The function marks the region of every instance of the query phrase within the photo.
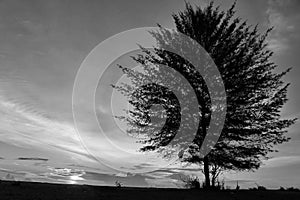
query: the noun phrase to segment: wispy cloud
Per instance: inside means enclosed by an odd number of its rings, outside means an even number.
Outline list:
[[[18,101],[6,99],[3,95],[0,94],[0,112],[1,116],[0,123],[0,141],[6,143],[21,147],[33,148],[40,149],[51,148],[62,151],[66,152],[70,152],[75,154],[82,155],[89,157],[89,155],[84,149],[81,145],[80,141],[72,125],[65,122],[59,122],[46,116],[26,105],[24,105]]]
[[[82,142],[73,124],[63,121],[57,121],[54,117],[50,117],[40,111],[37,111],[33,106],[29,106],[21,101],[10,98],[6,98],[5,94],[0,93],[0,142],[16,146],[22,148],[27,148],[34,149],[38,152],[43,151],[47,151],[49,155],[55,155],[50,151],[55,151],[57,156],[61,153],[62,155],[69,156],[71,161],[77,161],[83,163],[92,163],[100,165],[103,170],[110,170],[110,172],[117,172],[113,168],[121,170],[121,166],[134,166],[140,163],[153,162],[154,166],[167,165],[166,161],[162,159],[158,159],[157,154],[153,153],[146,154],[137,151],[140,144],[135,143],[136,140],[127,137],[118,132],[118,130],[113,130],[109,132],[105,132],[106,136],[111,136],[109,141],[102,135],[97,133],[97,130],[81,130],[81,134],[84,134],[86,147],[99,159],[97,160],[82,146]],[[21,157],[27,159],[32,159],[37,158],[25,155]],[[141,169],[132,169],[138,171],[148,166],[141,166]],[[106,166],[111,166],[111,169]],[[123,168],[125,172],[127,170]]]
[[[266,161],[264,161],[264,165],[263,163],[262,168],[270,168],[281,167],[293,165],[297,164],[300,165],[300,156],[282,156],[278,157],[272,158]]]

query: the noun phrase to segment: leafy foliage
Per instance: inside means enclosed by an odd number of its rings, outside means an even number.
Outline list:
[[[163,131],[155,130],[155,126],[150,129],[145,129],[146,125],[152,125],[149,121],[149,102],[154,100],[152,96],[149,100],[149,94],[160,93],[159,101],[167,111],[166,115],[172,116],[173,110],[179,108],[170,94],[164,96],[158,86],[153,92],[147,89],[137,92],[137,86],[145,84],[149,79],[161,80],[167,82],[178,81],[176,77],[156,66],[162,65],[168,66],[184,75],[197,93],[200,122],[196,136],[187,150],[178,155],[182,161],[190,163],[204,164],[204,173],[208,184],[210,184],[209,172],[212,176],[212,185],[215,183],[220,172],[226,170],[251,170],[259,168],[262,158],[268,159],[267,154],[275,151],[274,146],[290,140],[286,135],[288,127],[295,123],[296,119],[283,119],[280,115],[281,108],[287,101],[287,91],[290,83],[285,83],[282,79],[291,69],[278,73],[276,64],[271,61],[273,52],[267,48],[266,38],[271,30],[270,28],[263,34],[258,33],[258,27],[249,26],[246,22],[235,16],[235,3],[225,12],[220,10],[211,3],[206,8],[193,7],[187,2],[184,11],[174,14],[173,18],[176,26],[176,31],[184,34],[192,38],[204,47],[217,66],[225,85],[227,101],[227,114],[221,136],[211,152],[203,159],[199,153],[202,144],[207,132],[213,108],[211,102],[210,95],[203,77],[197,74],[190,62],[175,54],[166,50],[165,46],[173,46],[177,49],[184,49],[179,45],[184,45],[182,41],[176,37],[176,33],[170,33],[161,27],[161,32],[151,32],[159,47],[151,51],[141,47],[142,53],[132,59],[143,67],[144,72],[137,72],[126,67],[120,66],[124,73],[133,81],[132,85],[113,86],[128,97],[135,110],[130,111],[130,117],[126,119],[131,128],[127,133],[131,134],[142,135],[141,142],[145,145],[141,151],[158,150],[166,151],[165,147],[175,136],[177,131],[169,126]],[[162,113],[158,110],[151,114],[157,117],[157,122],[164,122]],[[188,90],[184,85],[179,90],[184,92]],[[179,112],[171,121],[178,121]],[[209,65],[204,68],[209,70]],[[191,116],[190,121],[196,116]],[[189,104],[189,98],[185,104]]]
[[[200,189],[201,187],[201,183],[198,177],[194,176],[184,176],[186,177],[181,177],[182,182],[183,180],[184,186],[185,188],[192,189]]]

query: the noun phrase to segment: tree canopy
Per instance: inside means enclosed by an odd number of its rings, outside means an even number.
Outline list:
[[[132,80],[132,84],[124,84],[114,87],[128,97],[133,108],[125,119],[129,125],[128,133],[138,136],[142,136],[140,140],[144,145],[141,151],[160,150],[164,152],[169,152],[165,147],[174,139],[178,129],[177,125],[186,126],[187,132],[190,123],[194,123],[194,119],[199,118],[199,123],[196,136],[178,157],[184,162],[195,163],[203,166],[207,186],[214,185],[220,170],[250,170],[259,168],[264,158],[268,159],[268,153],[275,151],[274,146],[288,141],[287,128],[294,123],[296,119],[283,119],[280,115],[281,109],[287,101],[287,91],[290,84],[284,82],[283,78],[291,69],[289,68],[282,72],[278,72],[278,66],[270,60],[274,52],[268,49],[267,38],[272,28],[261,34],[258,30],[258,26],[252,26],[235,15],[235,2],[228,11],[222,11],[212,3],[203,8],[186,3],[185,9],[177,14],[172,14],[177,31],[172,32],[165,30],[162,26],[160,32],[150,32],[156,40],[159,47],[152,50],[141,47],[142,53],[132,58],[143,68],[143,72],[120,66],[124,73]],[[213,110],[222,108],[215,108],[212,104],[211,94],[204,77],[200,75],[192,64],[178,55],[166,50],[167,45],[179,49],[186,50],[182,41],[176,36],[176,32],[184,34],[198,42],[205,50],[213,60],[219,71],[225,87],[226,95],[226,116],[221,135],[209,154],[203,158],[200,154],[200,149],[208,130]],[[180,104],[171,90],[175,89],[184,93],[191,90],[186,86],[181,84],[179,88],[167,88],[161,85],[162,82],[178,82],[183,81],[160,65],[167,66],[183,75],[183,79],[187,79],[196,94],[198,111],[197,116],[192,115],[187,119],[182,119],[182,110],[193,100],[186,96],[181,97],[185,105]],[[165,111],[163,116],[161,109],[153,108],[151,121],[149,115],[149,109],[154,104],[161,104]],[[198,56],[204,66],[204,70],[210,70],[210,65],[203,63],[203,54]],[[149,80],[158,80],[154,83],[146,84]],[[189,50],[197,57],[197,51]],[[155,128],[164,126],[161,131]],[[219,77],[207,77],[214,80]],[[162,118],[169,120],[165,123]],[[177,140],[182,143],[185,140]]]

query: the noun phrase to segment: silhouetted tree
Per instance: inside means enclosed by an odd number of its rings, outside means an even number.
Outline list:
[[[180,105],[169,89],[159,85],[159,81],[154,84],[145,84],[148,79],[162,80],[166,82],[178,81],[176,77],[168,72],[163,72],[164,68],[158,68],[159,65],[166,65],[184,75],[189,81],[197,95],[200,121],[196,137],[185,151],[179,155],[180,159],[185,162],[198,164],[203,166],[206,187],[214,185],[220,172],[226,170],[253,170],[259,168],[262,159],[268,159],[267,153],[275,151],[273,146],[290,140],[286,136],[287,128],[294,123],[296,119],[281,119],[280,110],[287,101],[287,90],[290,83],[285,83],[281,78],[289,72],[290,68],[280,73],[276,72],[277,65],[270,60],[273,52],[267,48],[266,38],[271,29],[267,30],[263,35],[259,33],[257,27],[248,26],[246,22],[235,16],[235,2],[228,11],[221,11],[211,3],[203,9],[199,7],[194,7],[187,3],[184,11],[172,15],[177,29],[173,34],[161,27],[161,32],[150,32],[157,41],[158,47],[152,50],[141,47],[142,53],[132,58],[143,67],[144,72],[132,70],[126,67],[120,66],[124,73],[132,80],[131,84],[124,84],[114,87],[128,97],[134,109],[129,111],[129,116],[125,117],[130,127],[127,133],[143,136],[139,139],[146,145],[140,150],[145,151],[163,149],[173,139],[178,129],[177,125],[180,120]],[[211,102],[210,95],[203,77],[198,74],[187,60],[175,54],[165,50],[167,45],[175,46],[180,49],[180,45],[184,45],[176,35],[176,31],[184,34],[194,39],[207,51],[217,66],[224,82],[226,93],[227,110],[225,122],[220,138],[210,153],[203,158],[199,153],[204,137],[206,136],[213,108]],[[159,109],[152,111],[151,116],[157,118],[156,125],[151,127],[149,116],[149,109],[152,104],[162,104],[166,111],[168,125],[159,131],[155,129],[163,117]],[[188,90],[184,85],[180,91]],[[145,129],[145,125],[150,125],[151,129]],[[191,100],[185,99],[187,104]],[[144,86],[137,89],[140,84]]]

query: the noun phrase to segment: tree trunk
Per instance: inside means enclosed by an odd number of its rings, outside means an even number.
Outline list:
[[[215,188],[216,180],[216,178],[214,177],[210,178],[212,179],[211,182],[212,189],[213,188]]]
[[[208,158],[206,155],[204,158],[204,168],[205,182],[205,186],[206,188],[210,188],[210,182],[209,167],[209,163]]]

